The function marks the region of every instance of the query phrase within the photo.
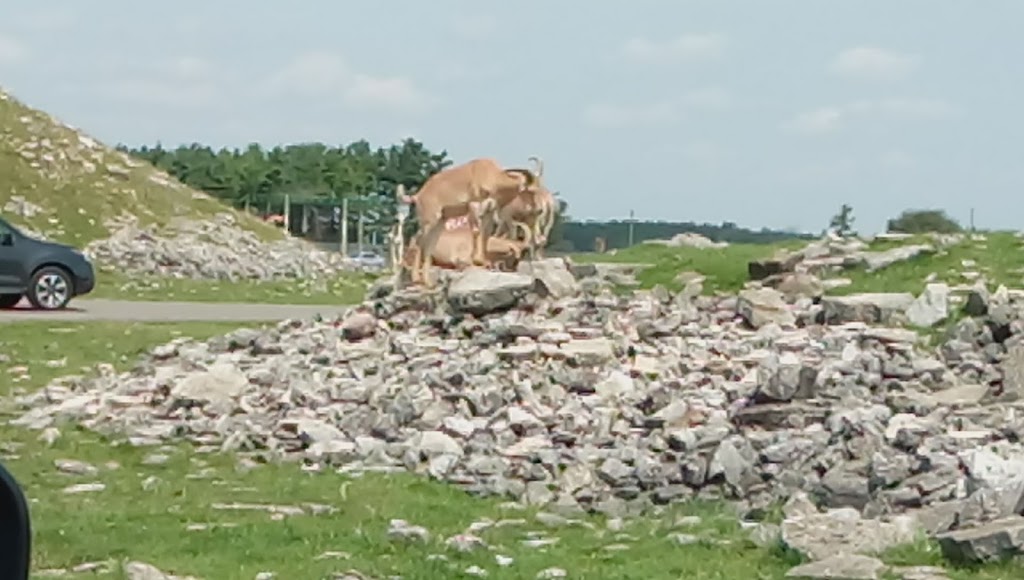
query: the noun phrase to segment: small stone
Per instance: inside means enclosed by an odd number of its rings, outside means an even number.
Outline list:
[[[63,491],[66,494],[70,494],[89,493],[102,491],[106,488],[105,484],[97,482],[92,483],[84,483],[71,485],[64,488]]]
[[[821,560],[800,565],[790,569],[786,574],[786,578],[802,578],[826,580],[875,580],[880,579],[883,572],[887,568],[885,564],[876,558],[860,555],[840,554]]]

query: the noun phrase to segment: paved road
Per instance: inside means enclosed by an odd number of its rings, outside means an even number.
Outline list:
[[[125,301],[98,299],[77,299],[72,301],[66,310],[54,312],[34,311],[23,307],[12,310],[0,311],[0,323],[18,321],[86,321],[90,320],[156,322],[207,321],[276,321],[291,318],[309,318],[319,314],[332,317],[346,308],[340,305],[285,305],[218,303]]]

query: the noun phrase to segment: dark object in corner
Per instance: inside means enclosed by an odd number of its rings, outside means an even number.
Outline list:
[[[0,463],[0,561],[2,565],[0,576],[3,580],[27,580],[29,576],[31,545],[31,528],[28,506],[21,488],[11,474]]]

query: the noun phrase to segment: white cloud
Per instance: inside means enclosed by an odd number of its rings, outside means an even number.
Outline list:
[[[384,109],[394,111],[419,112],[429,109],[437,103],[437,99],[423,91],[411,78],[397,76],[373,76],[352,68],[340,55],[328,52],[311,52],[299,56],[268,78],[263,85],[264,94],[276,97],[294,95],[310,98],[338,99],[355,108],[372,109]]]
[[[910,168],[917,165],[917,159],[912,155],[902,150],[894,149],[881,154],[880,163],[886,167],[895,169]]]
[[[498,20],[494,15],[474,12],[457,14],[452,18],[451,25],[453,30],[457,36],[471,40],[484,40],[491,37],[497,29]]]
[[[181,80],[209,80],[215,78],[216,74],[216,66],[212,63],[202,58],[186,56],[171,61],[165,68],[169,69],[170,74],[174,77]]]
[[[901,119],[939,119],[948,117],[956,113],[956,109],[948,102],[936,99],[890,98],[867,103],[867,111],[874,110],[893,117]]]
[[[473,71],[470,67],[463,63],[455,61],[446,61],[439,64],[437,69],[434,74],[436,79],[442,82],[449,82],[465,80],[471,78]]]
[[[41,7],[35,10],[26,11],[14,17],[12,24],[20,28],[31,30],[35,32],[52,33],[65,31],[73,27],[81,21],[79,14],[80,5],[72,7],[66,5],[61,7],[51,6]]]
[[[843,122],[845,117],[844,111],[841,107],[827,106],[801,113],[785,124],[789,128],[797,132],[808,134],[818,134],[831,132],[839,128]]]
[[[854,174],[861,167],[857,160],[849,156],[845,156],[840,158],[824,160],[818,160],[800,163],[794,166],[786,167],[781,170],[781,177],[786,180],[796,182],[815,182],[821,180],[831,180],[847,178]]]
[[[869,46],[861,46],[847,49],[841,52],[830,64],[829,70],[833,73],[846,78],[862,80],[895,80],[905,77],[915,69],[919,63],[919,57]]]
[[[100,83],[96,87],[96,92],[106,98],[127,102],[171,108],[207,108],[224,102],[225,96],[224,76],[212,62],[196,57],[187,56],[157,63],[144,73]]]
[[[6,65],[10,66],[24,63],[29,57],[29,48],[13,37],[7,36],[0,34],[0,66]]]
[[[352,79],[345,92],[345,100],[356,107],[372,109],[402,110],[415,112],[429,109],[435,102],[434,98],[422,91],[409,79],[402,77],[374,77],[357,73]]]
[[[724,89],[712,87],[687,92],[674,99],[645,103],[623,104],[597,103],[587,106],[582,113],[582,121],[587,125],[600,128],[620,128],[654,126],[674,124],[684,119],[690,110],[722,110],[732,105],[732,95]]]
[[[706,109],[724,109],[730,107],[733,103],[733,96],[728,90],[718,87],[708,87],[706,88],[698,89],[685,93],[679,100],[680,105],[685,108]]]
[[[273,95],[296,95],[306,97],[324,97],[338,94],[343,91],[352,72],[343,58],[339,55],[329,52],[312,51],[298,56],[265,80],[263,88],[266,92]]]
[[[680,152],[683,158],[695,164],[708,167],[718,165],[726,159],[726,151],[720,146],[714,143],[703,141],[698,141],[685,144],[682,148]]]
[[[440,63],[432,76],[435,80],[445,83],[452,82],[481,81],[498,79],[502,77],[502,74],[498,68],[491,66],[484,66],[476,64],[470,64],[463,62],[453,60]]]
[[[637,37],[628,40],[621,46],[621,52],[625,57],[635,60],[649,62],[677,62],[707,60],[720,56],[726,47],[727,40],[724,35],[715,33],[681,35],[665,41],[658,41]]]
[[[204,108],[212,105],[223,95],[218,87],[208,84],[179,83],[158,79],[124,79],[102,84],[97,91],[108,98],[136,103],[164,107],[189,108]]]
[[[678,108],[670,102],[653,103],[633,105],[593,104],[586,107],[582,113],[582,117],[585,124],[600,128],[618,128],[652,126],[673,124],[679,121]]]
[[[948,117],[956,113],[956,109],[945,101],[933,99],[899,98],[856,101],[840,105],[824,106],[801,113],[782,124],[785,129],[802,134],[817,135],[836,132],[857,119],[884,118],[894,120],[936,120]]]

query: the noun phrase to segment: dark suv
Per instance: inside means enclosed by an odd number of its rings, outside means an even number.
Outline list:
[[[37,309],[54,310],[66,307],[71,298],[91,292],[95,284],[95,274],[93,266],[85,256],[73,247],[29,237],[4,220],[0,218],[0,309],[14,308],[24,296]]]

